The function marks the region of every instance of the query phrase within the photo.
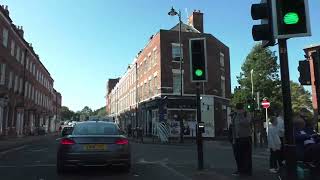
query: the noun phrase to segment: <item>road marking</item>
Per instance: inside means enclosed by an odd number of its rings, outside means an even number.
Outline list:
[[[39,152],[47,150],[49,148],[43,148],[41,149],[37,149],[29,150],[32,152]]]
[[[159,165],[167,169],[173,173],[177,176],[181,177],[186,180],[192,180],[192,179],[179,172],[172,168],[168,166],[164,163],[160,163]]]
[[[26,145],[22,145],[24,146],[20,146],[15,148],[0,152],[0,155],[4,155],[8,153],[20,150],[28,146]]]

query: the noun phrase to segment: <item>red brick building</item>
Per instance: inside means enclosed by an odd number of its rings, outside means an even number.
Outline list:
[[[317,114],[318,116],[317,109],[318,109],[316,91],[315,81],[315,77],[313,63],[313,59],[311,55],[313,52],[320,51],[320,45],[313,46],[313,45],[304,49],[305,53],[309,59],[310,71],[311,82],[312,92],[312,103],[314,111],[315,112],[314,115],[315,120],[317,120]]]
[[[9,15],[9,11],[7,6],[0,6],[0,135],[6,135],[21,136],[35,133],[36,127],[43,126],[45,127],[46,131],[50,130],[49,127],[56,122],[54,116],[57,111],[56,107],[59,109],[61,105],[61,95],[57,92],[54,91],[53,86],[54,81],[46,68],[41,62],[39,57],[35,52],[31,45],[24,38],[24,31],[22,27],[14,25]],[[56,103],[53,98],[57,96],[56,100]],[[55,102],[57,106],[53,106]]]
[[[122,128],[126,128],[128,124],[132,124],[133,128],[138,126],[143,127],[145,135],[152,135],[155,131],[155,124],[158,122],[167,122],[170,126],[171,136],[178,136],[180,130],[177,126],[178,119],[183,119],[185,126],[190,128],[195,123],[196,117],[195,95],[196,91],[195,83],[191,83],[190,72],[189,38],[205,38],[206,42],[208,75],[208,82],[202,84],[201,90],[203,114],[202,115],[207,127],[209,137],[221,135],[228,125],[227,119],[228,109],[231,93],[230,70],[230,61],[229,48],[224,44],[212,35],[204,32],[203,19],[203,14],[199,11],[194,11],[189,19],[189,24],[182,24],[182,31],[181,35],[182,43],[182,72],[183,76],[182,85],[182,98],[180,95],[180,60],[179,41],[179,24],[169,30],[161,30],[150,37],[148,43],[138,54],[134,59],[132,64],[107,96],[107,106],[111,116],[113,116]],[[186,136],[192,136],[196,134],[193,130],[192,133],[186,134]]]

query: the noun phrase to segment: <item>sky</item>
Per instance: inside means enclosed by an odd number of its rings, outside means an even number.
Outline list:
[[[107,79],[121,76],[136,55],[146,44],[150,36],[161,29],[171,29],[178,21],[177,17],[171,17],[166,15],[172,6],[177,9],[181,9],[183,21],[186,22],[188,17],[194,9],[201,10],[204,14],[204,31],[213,35],[220,40],[230,48],[231,80],[232,90],[237,84],[236,76],[240,73],[242,64],[255,43],[252,38],[251,31],[252,25],[258,23],[251,19],[250,9],[251,4],[260,2],[260,0],[203,0],[199,1],[191,0],[163,0],[159,1],[145,0],[32,0],[26,1],[20,0],[1,0],[0,4],[9,5],[10,16],[15,24],[23,27],[26,40],[33,45],[34,49],[54,79],[54,86],[62,95],[62,104],[75,111],[80,110],[86,105],[93,109],[97,109],[105,105],[106,85]],[[312,44],[320,44],[320,0],[309,0],[312,36],[299,38],[289,39],[288,44],[290,79],[298,82],[298,61],[304,59],[304,53],[302,49]],[[276,45],[272,50],[278,50]]]

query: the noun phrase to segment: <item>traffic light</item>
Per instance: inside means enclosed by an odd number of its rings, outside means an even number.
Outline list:
[[[280,39],[284,39],[294,37],[310,36],[311,34],[310,24],[309,11],[308,0],[272,0],[275,1],[274,16],[275,21],[274,22],[274,34],[275,38]]]
[[[275,42],[273,34],[273,26],[272,7],[272,0],[262,0],[260,4],[253,4],[251,7],[251,15],[253,20],[261,20],[261,24],[252,26],[252,34],[254,41],[258,41],[262,40],[262,43],[263,47],[274,46]]]
[[[248,98],[247,101],[246,105],[247,111],[252,112],[254,111],[255,107],[255,103],[254,99],[250,98]]]
[[[205,38],[196,38],[194,39],[190,39],[189,41],[190,59],[190,63],[191,81],[194,82],[206,82],[207,80],[207,70],[206,51],[206,42]]]
[[[299,70],[300,74],[299,81],[301,85],[311,85],[310,68],[309,61],[305,60],[301,61],[299,61],[298,72]]]

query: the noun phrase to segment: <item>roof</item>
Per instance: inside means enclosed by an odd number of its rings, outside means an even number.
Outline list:
[[[200,33],[200,31],[199,31],[192,26],[186,24],[182,22],[181,25],[181,31],[184,32],[189,32]],[[172,28],[169,30],[175,31],[179,31],[179,23]]]

